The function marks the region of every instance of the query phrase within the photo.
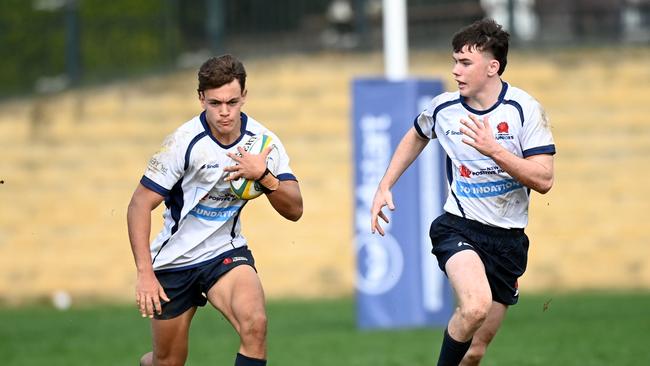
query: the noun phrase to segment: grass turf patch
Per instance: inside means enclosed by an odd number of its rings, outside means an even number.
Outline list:
[[[571,366],[650,365],[650,354],[647,349],[650,326],[650,293],[593,293],[540,295],[523,295],[519,304],[511,308],[482,365],[556,365]],[[356,327],[354,303],[352,299],[330,300],[291,300],[271,301],[268,305],[269,327],[269,365],[357,366],[435,365],[443,328],[359,331]],[[0,357],[4,365],[137,365],[139,356],[150,349],[149,321],[141,318],[134,306],[94,305],[59,311],[43,305],[20,308],[0,308]],[[198,311],[191,328],[189,365],[233,365],[239,339],[226,320],[214,309],[207,307]]]

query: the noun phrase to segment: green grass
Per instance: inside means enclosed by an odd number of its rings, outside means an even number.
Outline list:
[[[524,295],[517,306],[511,307],[502,328],[490,348],[482,366],[501,365],[621,366],[630,365],[650,365],[650,292],[640,293],[591,293],[543,295]],[[269,303],[269,365],[352,366],[433,365],[439,348],[442,328],[426,329],[363,331],[356,330],[354,302],[350,299],[314,301],[273,301]],[[13,366],[34,365],[136,365],[140,355],[150,349],[149,321],[140,317],[134,306],[117,306],[95,305],[61,312],[45,306],[32,306],[24,308],[0,308],[0,364]],[[239,340],[228,323],[213,309],[207,307],[197,312],[191,332],[189,365],[232,365]]]

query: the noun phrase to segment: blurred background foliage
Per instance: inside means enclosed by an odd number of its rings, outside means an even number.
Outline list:
[[[120,0],[109,1],[93,0],[36,0],[32,1],[11,0],[0,2],[0,48],[4,51],[0,62],[0,97],[35,91],[47,91],[77,84],[166,70],[183,64],[183,56],[190,57],[193,52],[222,47],[217,43],[226,36],[237,34],[288,31],[296,28],[303,15],[323,12],[329,1],[287,1],[271,2],[260,0],[229,1],[147,0],[138,1]]]
[[[157,72],[196,65],[207,56],[226,49],[241,56],[320,51],[326,49],[364,51],[381,49],[381,0],[143,0],[139,1],[117,0],[5,0],[0,3],[0,98],[36,92],[59,91],[68,87]],[[426,48],[447,45],[450,35],[462,25],[488,15],[505,24],[520,45],[556,45],[638,43],[647,44],[650,39],[650,0],[458,0],[408,0],[409,41],[412,47]]]

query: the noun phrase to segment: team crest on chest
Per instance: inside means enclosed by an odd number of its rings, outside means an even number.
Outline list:
[[[495,137],[498,140],[511,140],[515,138],[510,134],[509,130],[509,126],[507,122],[503,121],[499,123],[496,125],[497,133]]]

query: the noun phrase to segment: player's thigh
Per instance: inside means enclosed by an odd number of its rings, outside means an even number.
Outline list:
[[[207,294],[208,301],[216,308],[223,313],[239,333],[242,322],[253,317],[265,317],[265,298],[261,282],[254,268],[248,265],[239,265],[226,273],[210,288]]]
[[[170,319],[152,319],[152,327],[153,349],[154,357],[163,358],[170,357],[179,358],[184,358],[187,354],[189,331],[191,321],[196,311],[196,307],[192,307],[181,315]]]
[[[492,300],[490,286],[485,272],[485,268],[480,258],[476,252],[472,250],[463,250],[450,257],[445,266],[445,270],[458,299],[460,306],[479,303],[489,306],[489,304]]]

